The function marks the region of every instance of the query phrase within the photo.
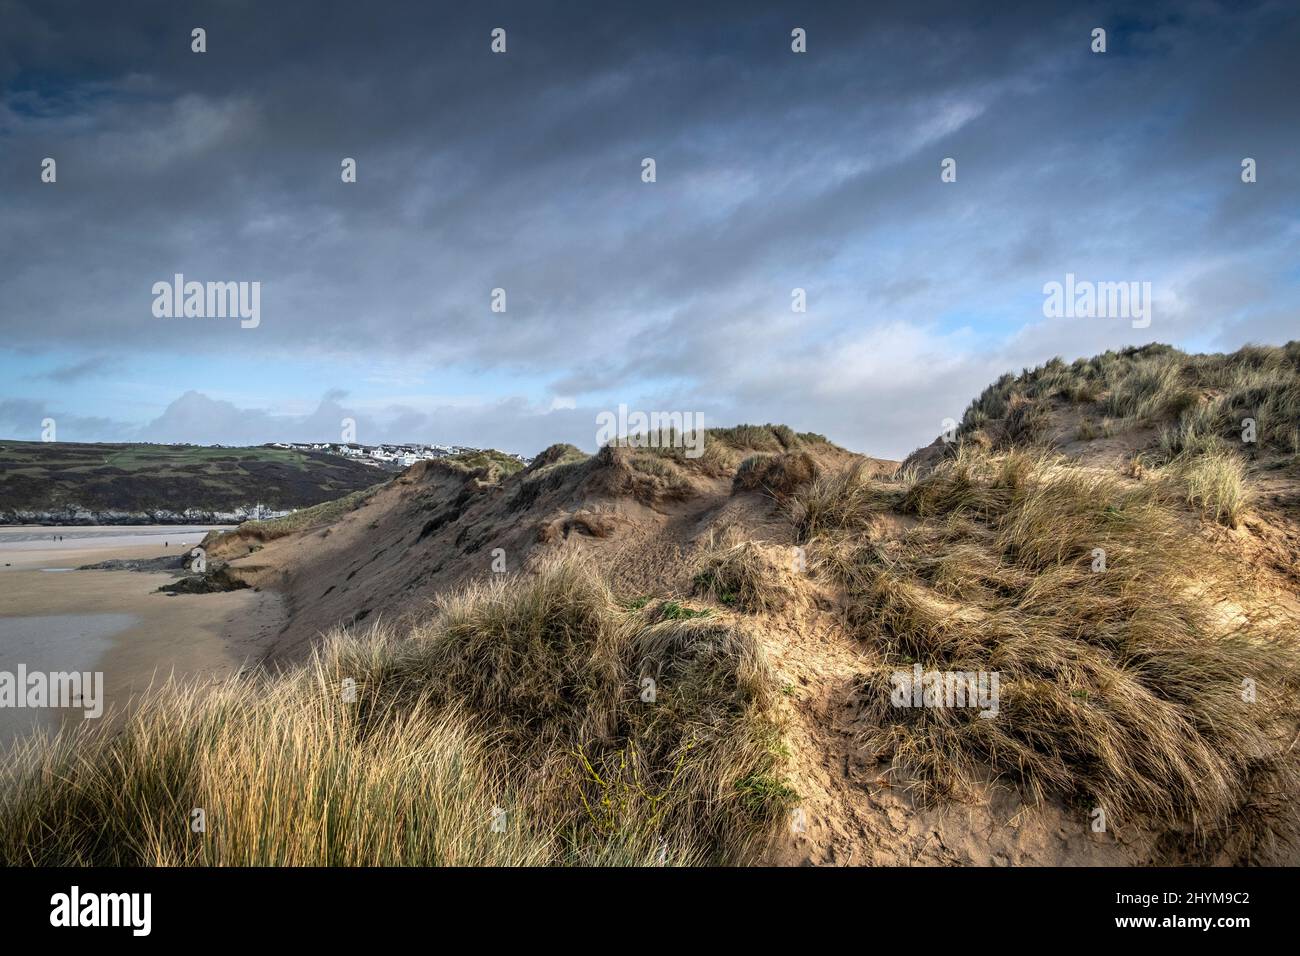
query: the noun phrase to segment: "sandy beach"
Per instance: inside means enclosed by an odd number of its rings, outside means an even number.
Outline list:
[[[248,590],[198,595],[168,595],[156,589],[174,578],[169,574],[128,571],[75,570],[83,565],[111,559],[147,558],[180,553],[198,544],[209,528],[145,527],[0,528],[0,672],[14,672],[22,664],[30,671],[102,671],[105,710],[120,709],[136,694],[170,675],[202,681],[219,680],[258,658],[283,623],[281,601],[273,592]],[[34,727],[56,728],[61,722],[84,720],[81,709],[35,709],[0,707],[0,746]]]

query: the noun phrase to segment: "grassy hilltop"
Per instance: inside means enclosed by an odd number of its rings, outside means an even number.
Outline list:
[[[335,455],[265,447],[229,448],[171,445],[55,443],[2,441],[0,453],[0,521],[14,520],[17,513],[56,512],[73,507],[96,513],[125,512],[140,514],[190,510],[231,511],[260,503],[275,511],[319,504],[372,485],[383,477],[376,469]]]

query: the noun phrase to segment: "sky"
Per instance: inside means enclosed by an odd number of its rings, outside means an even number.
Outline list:
[[[357,441],[468,444],[531,455],[557,441],[595,450],[598,414],[615,409],[700,413],[706,425],[781,422],[871,455],[898,458],[927,443],[1000,373],[1154,340],[1201,352],[1300,338],[1300,16],[1296,3],[724,3],[152,2],[117,4],[0,0],[0,438],[37,439],[51,418],[59,440],[253,444],[281,440],[341,440],[343,419],[355,420]],[[1044,286],[1070,275],[1086,281],[1151,283],[1150,325],[1138,329],[1126,316],[1045,317]],[[180,274],[192,282],[260,282],[260,320],[156,315],[154,285]],[[356,160],[356,182],[342,182],[343,159]],[[206,52],[192,50],[194,28],[206,30]],[[1093,29],[1105,29],[1106,52],[1093,52]],[[1256,181],[1243,183],[1244,158],[1255,159]],[[806,290],[806,312],[792,309],[794,288]],[[795,28],[805,31],[806,53],[791,50]],[[505,290],[505,312],[492,311],[493,289]],[[505,53],[492,51],[495,28],[505,30]],[[43,182],[44,159],[55,159],[55,182]]]

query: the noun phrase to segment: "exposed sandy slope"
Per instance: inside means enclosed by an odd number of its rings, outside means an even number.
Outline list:
[[[761,620],[768,651],[787,687],[789,777],[797,782],[803,810],[803,833],[793,827],[773,850],[769,861],[782,865],[1119,865],[1147,861],[1145,849],[1119,846],[1112,834],[1092,834],[1085,815],[1054,804],[1031,808],[1006,788],[989,787],[980,803],[925,807],[913,800],[904,781],[893,778],[887,764],[858,742],[864,728],[854,678],[874,657],[874,652],[847,637],[840,626],[835,595],[819,587],[815,580],[791,572],[786,580],[795,598],[782,610]],[[774,556],[783,555],[787,548],[777,547]],[[760,502],[746,502],[759,510]]]
[[[468,471],[438,462],[420,462],[336,523],[266,542],[241,534],[223,536],[207,543],[211,557],[226,560],[250,584],[274,588],[287,598],[290,620],[267,660],[300,659],[323,631],[383,615],[387,620],[427,612],[436,595],[476,576],[492,573],[497,548],[508,572],[524,569],[539,555],[577,551],[595,553],[614,586],[630,596],[681,592],[691,577],[684,557],[702,533],[731,516],[731,473],[713,476],[686,469],[676,490],[666,488],[663,479],[630,468],[627,449],[614,449],[584,461],[552,465],[544,453],[526,471],[501,481],[490,481],[482,470]],[[789,525],[747,507],[737,513],[744,522],[789,534]],[[856,457],[827,444],[818,453],[829,465]],[[881,463],[882,470],[892,470],[896,463]]]

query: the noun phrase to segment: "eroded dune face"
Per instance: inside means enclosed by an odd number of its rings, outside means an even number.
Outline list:
[[[590,555],[613,585],[638,595],[690,584],[689,554],[697,539],[721,520],[777,528],[783,521],[773,508],[777,500],[788,503],[794,483],[778,471],[796,463],[796,480],[808,480],[817,468],[835,468],[859,458],[813,435],[806,440],[782,429],[789,452],[774,432],[755,428],[756,436],[710,440],[706,454],[692,459],[674,449],[608,447],[591,457],[570,446],[554,446],[537,457],[529,467],[510,474],[497,465],[467,469],[456,462],[422,461],[386,486],[357,499],[347,513],[285,533],[249,524],[236,534],[214,536],[206,543],[210,554],[252,585],[278,588],[290,596],[295,615],[272,656],[285,661],[308,654],[314,637],[333,626],[354,624],[377,614],[391,620],[425,613],[434,597],[489,574],[527,572],[538,560],[559,555]],[[876,470],[887,474],[897,463],[880,461]]]

